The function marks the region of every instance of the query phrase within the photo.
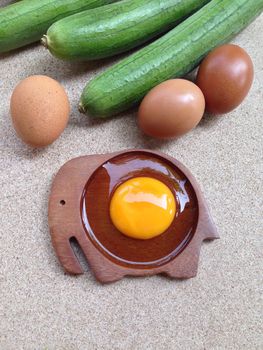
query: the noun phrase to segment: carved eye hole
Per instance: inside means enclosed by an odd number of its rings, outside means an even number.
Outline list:
[[[66,203],[65,200],[61,200],[60,203],[63,207]]]

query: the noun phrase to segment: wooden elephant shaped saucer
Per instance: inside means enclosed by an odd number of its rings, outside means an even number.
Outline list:
[[[175,159],[160,152],[134,149],[110,154],[96,155],[89,155],[73,159],[66,163],[58,172],[53,183],[49,203],[49,225],[53,245],[59,260],[65,271],[71,274],[82,274],[83,270],[71,246],[71,238],[76,239],[97,279],[101,282],[111,282],[119,280],[126,276],[140,276],[160,274],[164,274],[172,278],[186,279],[196,276],[201,245],[203,240],[213,240],[219,238],[216,228],[213,222],[203,195],[195,179],[188,169]],[[137,239],[123,234],[112,221],[109,208],[113,195],[120,185],[131,179],[139,177],[155,179],[166,185],[173,195],[176,203],[176,213],[171,224],[162,234],[150,239]]]

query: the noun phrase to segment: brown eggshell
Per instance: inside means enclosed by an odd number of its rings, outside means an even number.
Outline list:
[[[70,104],[66,93],[63,87],[56,81],[46,76],[37,75],[35,76],[30,76],[19,83],[14,90],[11,98],[10,107],[13,124],[17,134],[24,142],[34,147],[43,147],[52,143],[58,138],[65,128],[68,122],[70,110]]]
[[[140,106],[138,114],[138,123],[143,132],[149,136],[166,139],[180,136],[186,133],[195,127],[199,122],[204,114],[205,104],[205,100],[202,91],[192,82],[182,79],[173,79],[160,84],[151,90],[145,97]]]
[[[212,51],[203,61],[200,66],[197,77],[197,84],[204,94],[206,101],[206,110],[211,113],[218,114],[228,113],[240,105],[247,95],[252,85],[254,74],[253,62],[247,52],[237,45],[230,44],[224,45]]]

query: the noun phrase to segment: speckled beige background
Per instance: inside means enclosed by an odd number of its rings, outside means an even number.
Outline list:
[[[76,107],[80,93],[86,81],[105,68],[106,64],[69,65],[54,59],[41,46],[33,46],[0,58],[0,176],[1,180],[0,207],[0,350],[30,349],[51,350],[91,349],[110,350],[202,350],[233,349],[258,350],[263,348],[261,287],[262,283],[262,210],[263,92],[263,17],[261,16],[235,40],[251,54],[255,65],[256,75],[254,86],[249,96],[240,108],[226,117],[218,118],[206,117],[197,129],[179,140],[166,143],[153,141],[142,136],[137,129],[135,116],[129,115],[103,123],[93,122],[78,113]],[[81,155],[113,151],[136,147],[144,147],[163,151],[179,159],[192,170],[204,191],[222,239],[202,245],[198,277],[184,281],[173,281],[159,276],[148,278],[127,278],[117,283],[104,286],[97,283],[87,266],[85,275],[76,278],[65,275],[59,265],[50,242],[47,220],[47,204],[52,178],[63,163],[72,158]],[[19,81],[31,74],[46,74],[60,81],[66,88],[73,108],[69,125],[61,138],[46,150],[33,150],[24,145],[16,136],[10,122],[9,111],[9,101],[12,90]],[[1,0],[1,5],[8,3]]]

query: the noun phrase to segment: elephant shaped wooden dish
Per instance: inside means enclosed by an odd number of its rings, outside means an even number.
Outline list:
[[[49,204],[49,225],[53,245],[59,260],[67,273],[74,274],[82,274],[83,270],[71,245],[71,238],[76,239],[97,279],[102,283],[117,281],[126,276],[138,276],[164,274],[172,278],[190,278],[196,276],[201,245],[203,240],[211,240],[219,238],[204,198],[196,181],[190,172],[177,160],[160,152],[136,149],[109,154],[84,156],[70,160],[60,169],[53,182]]]

